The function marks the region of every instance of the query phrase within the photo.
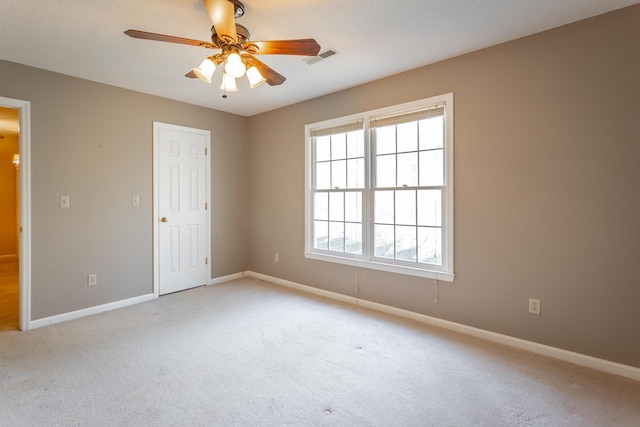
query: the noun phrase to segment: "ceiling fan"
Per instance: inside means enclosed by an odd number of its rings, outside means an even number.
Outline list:
[[[227,97],[226,92],[237,91],[236,79],[246,75],[251,88],[255,88],[265,82],[272,86],[281,85],[286,78],[259,60],[254,55],[265,54],[316,56],[321,48],[314,39],[279,40],[265,41],[251,41],[249,31],[241,25],[235,23],[235,19],[244,15],[244,4],[238,0],[202,0],[213,24],[211,42],[190,39],[129,29],[125,31],[126,35],[135,38],[175,43],[202,47],[210,49],[221,49],[220,53],[209,56],[197,67],[185,75],[189,78],[199,78],[207,83],[211,83],[213,75],[217,67],[224,63],[224,69],[222,81],[220,88],[224,91],[223,98]]]

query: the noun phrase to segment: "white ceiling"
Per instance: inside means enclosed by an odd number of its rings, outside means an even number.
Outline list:
[[[218,88],[220,75],[217,71],[213,86],[183,76],[213,51],[198,47],[129,38],[122,33],[128,28],[201,40],[210,40],[211,22],[200,0],[0,0],[0,59],[6,60],[245,116],[249,116],[340,90],[493,45],[638,3],[640,0],[271,0],[244,0],[246,14],[237,21],[248,28],[254,41],[314,37],[323,49],[335,48],[340,54],[310,66],[297,56],[264,55],[259,58],[288,79],[283,85],[271,87],[265,84],[251,91],[245,83],[225,100]]]

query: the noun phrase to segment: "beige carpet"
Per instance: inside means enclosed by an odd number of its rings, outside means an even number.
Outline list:
[[[640,426],[640,383],[359,308],[301,294],[250,278],[165,296],[155,301],[27,332],[0,332],[0,426],[432,426]]]

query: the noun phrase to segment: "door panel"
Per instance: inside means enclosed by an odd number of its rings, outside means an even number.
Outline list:
[[[157,124],[158,169],[157,173],[158,185],[157,195],[158,199],[158,278],[160,295],[187,289],[206,284],[210,276],[208,262],[209,239],[208,234],[208,167],[209,163],[207,154],[209,141],[208,131],[201,131],[169,125]]]

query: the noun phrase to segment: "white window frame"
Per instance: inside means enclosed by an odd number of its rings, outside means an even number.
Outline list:
[[[453,93],[436,96],[416,101],[305,125],[305,258],[337,263],[395,273],[421,277],[450,282],[454,281],[454,181]],[[384,260],[374,257],[372,252],[373,226],[373,208],[372,163],[371,139],[369,125],[371,118],[432,106],[438,104],[444,104],[444,178],[442,206],[442,266],[417,265],[394,260]],[[365,144],[365,188],[363,192],[363,255],[349,254],[317,249],[313,248],[314,222],[314,191],[313,187],[314,155],[311,135],[314,130],[328,128],[356,121],[363,121]]]

